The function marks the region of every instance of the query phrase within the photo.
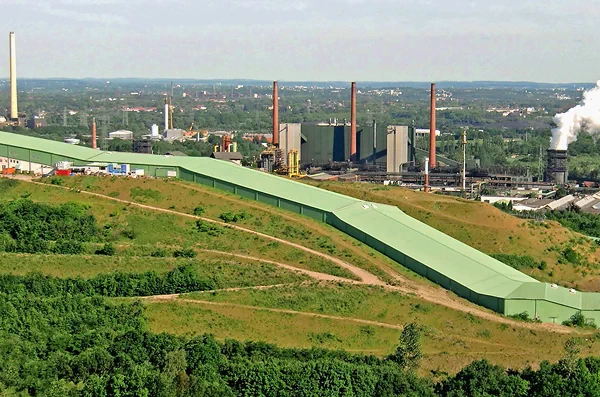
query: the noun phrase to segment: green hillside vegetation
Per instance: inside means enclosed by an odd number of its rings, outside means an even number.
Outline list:
[[[251,235],[234,229],[216,225],[210,225],[172,213],[158,213],[129,205],[51,186],[29,184],[21,182],[6,190],[2,198],[5,202],[13,200],[6,208],[10,208],[23,201],[35,200],[38,205],[46,203],[65,204],[75,201],[80,205],[92,206],[95,220],[99,227],[93,241],[82,243],[82,254],[91,255],[99,253],[107,243],[115,249],[115,255],[119,257],[154,257],[175,256],[184,249],[205,250],[214,250],[227,253],[231,252],[266,259],[275,258],[278,262],[342,277],[355,278],[351,273],[323,258],[292,247],[255,235]],[[41,237],[45,245],[52,246],[56,243],[51,236]],[[47,253],[48,249],[38,249],[37,253]],[[2,179],[2,183],[9,182]]]
[[[319,187],[358,198],[396,206],[409,215],[485,253],[505,258],[509,264],[519,263],[519,270],[541,281],[553,282],[583,291],[600,291],[600,250],[594,242],[552,220],[541,223],[517,218],[505,213],[491,205],[438,194],[427,194],[393,186],[385,186],[370,184],[327,182],[306,182]]]
[[[535,388],[548,376],[562,393],[580,386],[565,380],[570,376],[585,382],[586,392],[596,387],[597,379],[590,376],[598,367],[596,360],[578,361],[577,357],[600,354],[600,341],[595,330],[507,319],[459,299],[345,235],[319,222],[205,187],[174,181],[104,178],[66,178],[57,186],[0,179],[0,211],[7,220],[0,230],[11,247],[25,246],[26,230],[36,230],[41,247],[53,247],[60,239],[51,226],[77,224],[91,231],[80,241],[81,253],[55,254],[53,250],[9,250],[0,254],[0,388],[16,395],[73,395],[240,396],[335,395],[342,396],[459,395],[471,385],[494,379],[486,387],[490,395],[545,395]],[[339,264],[339,258],[393,282],[375,286]],[[337,281],[323,281],[327,275],[338,276]],[[307,252],[303,247],[313,249],[322,255]],[[276,242],[269,235],[285,239]]]
[[[321,222],[283,210],[265,205],[224,192],[220,190],[177,180],[138,179],[79,177],[61,179],[63,186],[98,193],[118,199],[200,216],[253,230],[272,236],[279,237],[340,259],[367,270],[388,282],[394,281],[390,274],[399,272],[408,277],[418,277],[392,260],[332,227]],[[206,234],[220,233],[202,222],[201,227]],[[43,180],[50,185],[53,180]]]

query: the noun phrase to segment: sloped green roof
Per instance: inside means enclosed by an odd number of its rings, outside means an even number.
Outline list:
[[[472,290],[481,294],[505,297],[524,283],[538,283],[536,280],[490,257],[471,247],[440,232],[433,228],[422,223],[407,215],[396,207],[382,204],[362,202],[334,211],[335,215],[346,223],[419,262],[426,264],[431,269]]]

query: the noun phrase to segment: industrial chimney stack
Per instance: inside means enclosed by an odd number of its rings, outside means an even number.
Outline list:
[[[432,169],[436,168],[437,163],[436,160],[436,98],[435,83],[431,83],[431,99],[430,122],[430,135],[429,148],[429,168]]]
[[[350,161],[358,161],[357,157],[357,136],[356,113],[356,82],[352,82],[351,85],[351,126],[350,149]]]
[[[96,149],[97,147],[97,140],[96,127],[96,123],[95,118],[93,118],[92,123],[91,132],[92,138],[91,146],[92,144],[92,149]]]
[[[279,116],[278,93],[278,82],[274,80],[273,85],[273,136],[272,143],[275,147],[279,147]]]
[[[10,31],[9,38],[10,64],[10,120],[18,120],[18,111],[17,88],[16,65],[16,52],[15,33]]]

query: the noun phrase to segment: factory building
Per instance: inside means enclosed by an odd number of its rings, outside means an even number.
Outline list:
[[[334,163],[350,162],[351,156],[351,126],[344,124],[318,124],[314,123],[298,124],[280,124],[279,133],[279,148],[286,154],[293,150],[298,150],[300,154],[300,168],[306,168],[312,166],[322,166]],[[360,165],[373,165],[386,172],[400,172],[401,167],[414,162],[414,128],[406,126],[385,126],[374,123],[370,126],[362,127],[358,126],[356,132],[356,162]],[[288,156],[284,156],[287,165]]]

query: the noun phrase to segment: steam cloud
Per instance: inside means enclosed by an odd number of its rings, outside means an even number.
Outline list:
[[[600,81],[598,81],[596,87],[584,93],[583,98],[580,104],[570,109],[566,113],[557,114],[553,119],[557,126],[552,132],[552,136],[550,145],[550,149],[557,150],[567,150],[569,144],[577,140],[578,134],[582,131],[586,131],[596,138],[600,138]]]

